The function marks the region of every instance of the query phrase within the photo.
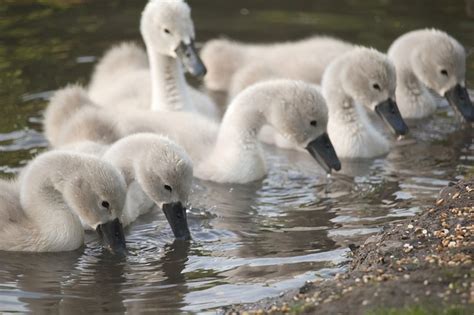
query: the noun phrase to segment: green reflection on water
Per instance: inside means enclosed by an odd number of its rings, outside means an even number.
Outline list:
[[[0,133],[7,133],[26,128],[40,130],[40,126],[28,122],[29,117],[39,117],[46,103],[42,101],[23,102],[24,95],[57,89],[71,82],[87,83],[93,64],[77,62],[80,56],[99,56],[112,44],[125,40],[141,40],[138,29],[139,17],[146,0],[134,1],[103,1],[65,0],[5,1],[0,6],[0,101],[2,108],[0,119]],[[473,48],[472,37],[474,29],[473,9],[472,1],[428,0],[403,1],[387,0],[324,0],[318,1],[254,0],[232,1],[190,0],[196,27],[198,42],[222,35],[241,40],[259,42],[294,39],[317,33],[332,35],[351,41],[385,50],[396,37],[411,29],[434,26],[448,31],[465,45],[470,52]],[[468,61],[467,82],[469,87],[474,85],[474,58],[470,57]],[[11,165],[11,160],[0,155],[0,165]]]

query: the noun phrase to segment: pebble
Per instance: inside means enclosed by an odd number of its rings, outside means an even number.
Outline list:
[[[404,249],[404,252],[407,253],[412,251],[414,247],[411,245],[407,243],[403,245]]]

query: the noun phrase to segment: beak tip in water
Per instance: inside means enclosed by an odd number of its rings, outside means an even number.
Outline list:
[[[175,202],[169,203],[163,205],[162,211],[163,211],[168,222],[172,230],[176,240],[183,240],[183,241],[191,239],[191,235],[189,229],[187,219],[186,209],[181,202]]]
[[[474,121],[474,107],[471,100],[468,92],[466,88],[461,86],[459,83],[445,93],[445,97],[453,108],[457,112],[462,116],[465,121],[470,123]]]
[[[404,126],[397,132],[397,136],[404,136],[408,134],[409,133],[409,129],[407,125],[404,122]]]
[[[127,253],[125,238],[122,224],[117,217],[115,220],[98,225],[96,230],[103,242],[106,249],[113,254],[118,255],[125,256]]]
[[[306,149],[315,160],[324,168],[327,173],[331,173],[332,169],[338,172],[341,168],[341,163],[336,153],[327,133],[323,133],[322,135],[313,140],[307,145]]]
[[[379,116],[392,130],[396,136],[405,135],[409,133],[409,129],[402,117],[398,108],[397,103],[390,98],[382,102],[375,107],[375,111]]]

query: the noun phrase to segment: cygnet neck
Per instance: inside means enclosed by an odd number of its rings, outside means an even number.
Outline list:
[[[171,111],[182,111],[191,110],[191,100],[188,91],[183,69],[180,62],[175,58],[159,53],[149,44],[147,44],[147,52],[150,64],[151,77],[152,93],[151,109],[154,111],[160,111],[164,110]]]
[[[278,97],[273,94],[270,86],[263,87],[260,86],[256,88],[251,88],[239,94],[232,102],[229,106],[223,118],[220,128],[217,140],[216,147],[222,145],[228,147],[231,145],[237,146],[243,150],[254,150],[259,147],[258,133],[265,124],[271,124],[271,114],[274,109],[272,105]]]

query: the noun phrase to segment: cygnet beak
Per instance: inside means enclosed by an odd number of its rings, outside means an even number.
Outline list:
[[[187,220],[186,208],[182,204],[181,202],[175,202],[171,203],[163,204],[162,209],[174,234],[175,238],[178,240],[190,240],[191,238]]]
[[[187,71],[192,75],[196,77],[203,77],[207,72],[206,68],[198,54],[193,41],[188,44],[183,43],[182,41],[176,50],[176,54],[181,61]]]
[[[104,247],[108,249],[111,253],[120,255],[124,255],[127,253],[126,246],[125,238],[122,225],[118,218],[114,220],[97,226],[96,231],[99,235],[102,240]]]
[[[451,106],[459,113],[460,113],[467,122],[474,122],[474,107],[470,99],[467,89],[458,84],[446,92],[445,96]]]
[[[390,98],[380,103],[375,107],[375,111],[397,136],[403,135],[407,134],[409,130],[408,127],[401,116],[400,112],[397,105],[395,101]]]
[[[312,157],[324,168],[327,173],[330,173],[332,169],[339,171],[341,168],[341,164],[327,133],[325,133],[320,136],[309,143],[306,148]]]

